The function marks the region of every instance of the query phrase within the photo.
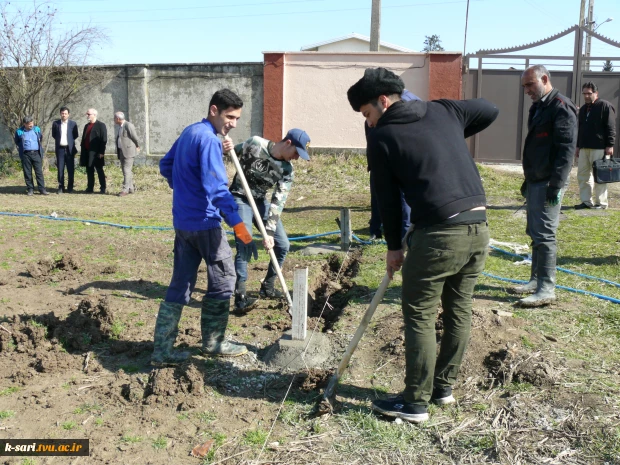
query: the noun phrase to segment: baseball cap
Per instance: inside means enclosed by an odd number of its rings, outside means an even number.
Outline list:
[[[309,161],[310,159],[309,155],[307,150],[310,144],[310,139],[307,133],[300,129],[295,128],[288,131],[284,139],[286,140],[290,140],[297,149],[299,156],[305,160]]]

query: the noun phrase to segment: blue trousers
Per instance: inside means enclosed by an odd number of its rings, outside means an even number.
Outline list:
[[[381,231],[382,222],[376,197],[373,172],[371,170],[370,175],[371,210],[371,215],[369,223],[369,229],[370,235],[374,235],[377,237],[382,237],[382,229]],[[401,202],[402,220],[401,239],[403,239],[410,225],[410,218],[411,210],[405,199],[402,191],[400,192]]]
[[[290,247],[291,246],[281,220],[277,221],[274,239],[274,252],[280,268],[281,268]],[[235,236],[236,247],[237,251],[235,259],[235,266],[237,282],[243,282],[247,281],[247,262],[243,257],[241,252],[246,245]],[[247,229],[251,232],[254,221],[254,217],[252,209],[248,201],[244,198],[235,196],[235,200],[239,208],[238,213],[242,219]],[[270,203],[265,199],[260,199],[255,202],[265,224],[268,216]],[[277,275],[274,267],[270,260],[270,262],[265,281],[273,280]]]
[[[59,147],[56,153],[56,157],[58,176],[58,188],[64,190],[65,188],[64,172],[66,167],[68,179],[67,190],[72,192],[74,184],[74,179],[75,161],[74,157],[69,150],[68,147]]]
[[[175,230],[174,257],[174,266],[172,279],[165,298],[166,302],[177,303],[186,306],[189,302],[197,280],[197,272],[202,259],[206,261],[208,281],[206,299],[228,300],[234,291],[235,278],[232,259],[232,251],[228,243],[225,231],[219,226],[218,228],[198,231]]]

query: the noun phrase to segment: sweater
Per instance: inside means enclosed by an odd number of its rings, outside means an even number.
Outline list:
[[[477,168],[468,150],[464,139],[483,130],[495,120],[499,112],[496,106],[483,99],[461,101],[450,100],[397,102],[391,105],[378,121],[377,126],[368,136],[368,152],[375,178],[376,193],[385,236],[389,250],[399,250],[401,246],[401,214],[400,189],[411,209],[410,221],[418,227],[427,227],[441,222],[461,212],[486,205],[486,197]]]
[[[160,172],[167,180],[173,191],[173,226],[177,229],[189,231],[207,230],[220,227],[223,218],[230,227],[242,222],[234,199],[228,188],[228,180],[223,160],[222,143],[217,137],[215,129],[208,120],[204,119],[202,121],[188,126],[182,133],[165,156],[160,161]]]

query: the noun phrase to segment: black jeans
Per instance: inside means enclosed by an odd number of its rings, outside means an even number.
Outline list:
[[[88,164],[86,168],[87,174],[87,191],[93,191],[94,189],[95,180],[94,175],[96,169],[97,173],[101,191],[105,191],[106,187],[106,180],[103,166],[102,161],[98,160],[98,156],[96,153],[90,152],[89,156],[89,160],[92,159],[92,164]]]
[[[38,190],[41,191],[45,189],[42,167],[42,159],[38,151],[24,151],[21,159],[25,181],[28,190],[34,190],[34,187],[32,173],[32,169],[34,168]]]
[[[74,175],[75,163],[74,157],[69,151],[68,147],[60,147],[56,153],[56,158],[58,173],[58,187],[64,191],[65,189],[64,172],[66,166],[68,181],[67,188],[68,192],[73,190],[74,182]]]

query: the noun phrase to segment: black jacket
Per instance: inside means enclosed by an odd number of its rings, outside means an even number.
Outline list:
[[[522,163],[526,182],[541,182],[548,181],[550,186],[557,188],[563,188],[567,183],[575,153],[577,138],[577,128],[576,107],[570,99],[559,93],[558,89],[553,89],[546,100],[537,102],[531,106],[528,119],[528,133],[525,140]]]
[[[76,121],[71,120],[67,120],[67,140],[69,152],[74,156],[77,154],[77,149],[75,146],[75,141],[79,136],[78,130]],[[52,132],[51,136],[55,141],[55,151],[57,154],[60,148],[61,132],[61,126],[62,122],[60,119],[54,121],[52,125]]]
[[[589,107],[585,104],[580,108],[578,117],[579,123],[577,147],[581,148],[596,149],[604,149],[608,147],[614,147],[616,134],[616,116],[614,107],[608,102],[604,100],[598,99]]]
[[[401,212],[400,189],[411,209],[411,223],[418,225],[430,225],[439,223],[452,216],[464,211],[486,205],[485,194],[477,168],[468,150],[464,139],[488,127],[496,118],[499,112],[496,106],[482,98],[463,101],[449,100],[396,102],[389,107],[379,120],[375,129],[368,134],[368,156],[375,178],[376,193],[389,251],[401,249]]]
[[[104,166],[104,158],[99,158],[98,155],[105,154],[107,142],[107,130],[106,126],[103,122],[96,120],[90,134],[90,145],[88,150],[85,149],[85,136],[87,128],[90,123],[87,123],[84,127],[81,140],[80,166],[88,166],[89,152],[95,152],[94,165]]]

